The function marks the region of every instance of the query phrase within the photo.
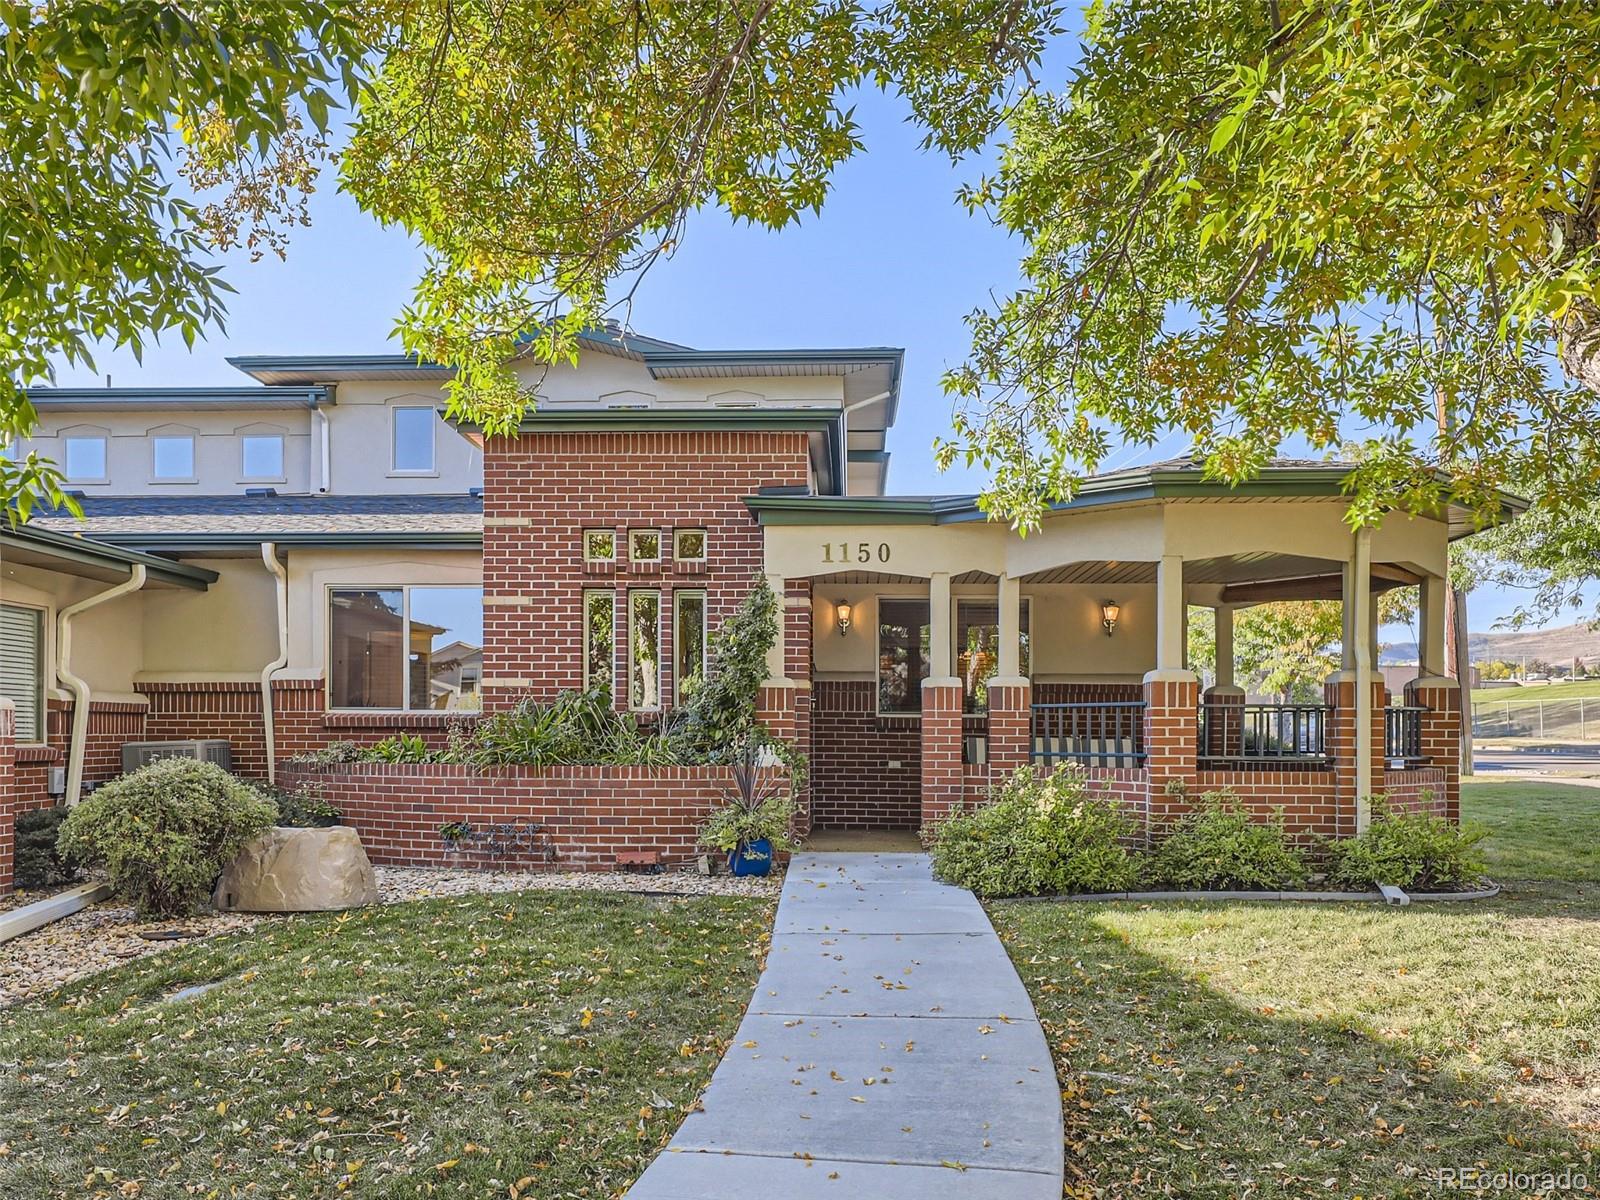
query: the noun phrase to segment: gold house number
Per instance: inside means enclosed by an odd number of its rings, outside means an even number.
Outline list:
[[[891,552],[889,543],[879,543],[874,547],[872,543],[864,541],[853,544],[845,540],[838,543],[823,543],[823,558],[825,564],[868,563],[873,562],[886,563],[890,560]]]

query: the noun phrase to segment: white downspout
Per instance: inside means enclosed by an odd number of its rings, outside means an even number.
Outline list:
[[[316,412],[320,426],[320,441],[319,491],[325,494],[331,492],[331,424],[325,412],[319,408]]]
[[[60,611],[58,617],[55,672],[58,680],[74,695],[73,721],[68,750],[67,778],[64,801],[67,806],[75,806],[80,800],[85,750],[90,716],[91,690],[87,682],[71,671],[71,639],[72,619],[80,613],[142,588],[146,580],[145,564],[132,564],[128,579],[104,591],[86,598]]]
[[[841,481],[841,495],[848,495],[849,491],[848,479],[849,465],[849,415],[855,410],[888,398],[892,393],[888,390],[843,406],[841,410],[841,448],[844,460],[842,467],[844,477]]]
[[[286,665],[288,658],[288,580],[286,571],[277,557],[275,543],[265,542],[261,547],[263,563],[275,578],[278,653],[275,658],[263,668],[261,675],[264,739],[268,784],[275,783],[275,722],[271,680],[274,673]]]

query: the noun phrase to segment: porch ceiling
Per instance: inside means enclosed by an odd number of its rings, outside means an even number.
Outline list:
[[[906,575],[893,573],[862,571],[847,571],[810,576],[814,583],[861,584],[928,584],[927,576]]]

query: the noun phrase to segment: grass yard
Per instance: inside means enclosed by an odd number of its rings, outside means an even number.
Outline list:
[[[1472,702],[1509,702],[1514,704],[1540,700],[1557,700],[1600,697],[1600,678],[1587,678],[1568,682],[1537,684],[1520,687],[1498,688],[1479,688],[1469,691]]]
[[[742,898],[664,899],[588,892],[529,892],[402,904],[347,915],[268,921],[248,935],[187,947],[85,981],[43,1001],[0,1012],[0,1197],[161,1196],[610,1197],[629,1185],[699,1096],[748,999],[770,928],[771,904]],[[218,986],[195,997],[174,996],[182,988],[217,981]]]
[[[1593,848],[1600,829],[1600,789],[1517,783],[1468,785],[1466,815],[1492,827],[1491,873],[1514,883],[1496,902],[1387,909],[1371,905],[1292,906],[1226,902],[1173,905],[997,903],[990,910],[1033,994],[1066,1090],[1068,1179],[1077,1195],[1117,1197],[1392,1197],[1437,1195],[1439,1167],[1541,1172],[1575,1164],[1600,1185],[1600,874]],[[1516,1188],[1481,1194],[1533,1194]]]

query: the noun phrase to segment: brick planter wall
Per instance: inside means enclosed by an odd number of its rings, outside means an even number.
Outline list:
[[[711,810],[722,803],[728,783],[728,770],[718,767],[659,768],[579,766],[540,768],[499,768],[482,772],[459,765],[358,763],[324,767],[288,767],[279,772],[284,786],[311,786],[343,810],[344,822],[357,830],[373,862],[395,865],[447,865],[493,869],[552,870],[613,870],[618,852],[655,851],[668,866],[690,862],[699,852],[695,832]],[[541,827],[527,843],[502,858],[482,849],[450,852],[440,834],[442,824],[463,820],[477,826],[508,825]]]
[[[1389,769],[1384,772],[1382,786],[1392,810],[1399,813],[1428,812],[1440,817],[1451,817],[1448,788],[1448,772],[1444,767],[1432,766],[1400,769]]]

